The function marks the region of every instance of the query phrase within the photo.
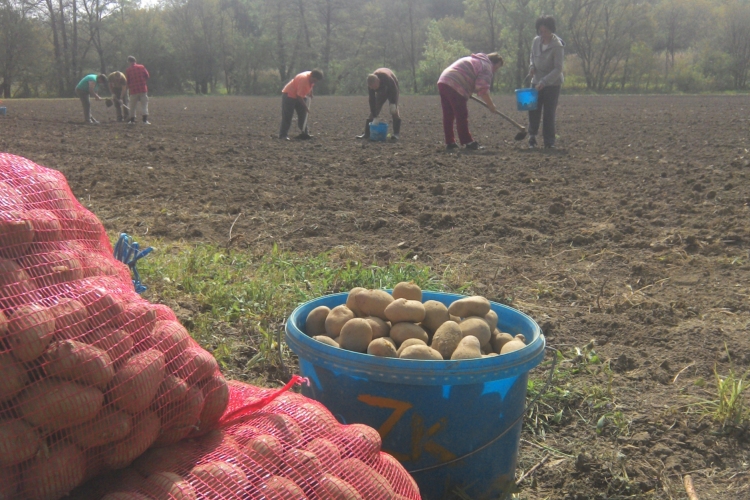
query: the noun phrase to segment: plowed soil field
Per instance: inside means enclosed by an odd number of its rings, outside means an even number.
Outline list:
[[[100,126],[83,125],[79,100],[7,101],[8,115],[0,118],[0,149],[64,172],[76,197],[99,217],[108,230],[128,232],[144,245],[151,239],[225,242],[239,234],[238,246],[258,250],[276,243],[296,252],[314,253],[352,245],[376,263],[406,258],[418,260],[471,285],[475,292],[524,310],[542,326],[549,344],[564,353],[550,391],[529,411],[519,454],[520,499],[687,498],[683,476],[691,475],[699,499],[750,499],[750,430],[747,419],[723,426],[712,418],[720,398],[715,375],[743,377],[750,364],[750,102],[746,96],[611,97],[562,95],[558,112],[558,150],[529,150],[510,125],[470,102],[470,129],[486,150],[447,153],[442,142],[441,113],[438,97],[403,97],[401,141],[381,143],[357,140],[368,112],[366,97],[316,97],[312,103],[311,140],[278,141],[280,98],[153,98],[150,104],[152,126],[115,123],[113,110],[92,102]],[[510,96],[497,97],[498,107],[525,123]]]

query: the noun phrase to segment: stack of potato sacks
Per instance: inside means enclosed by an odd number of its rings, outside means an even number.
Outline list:
[[[168,307],[148,303],[134,292],[129,269],[112,257],[112,249],[100,221],[75,200],[62,174],[37,165],[21,157],[0,153],[0,499],[57,500],[92,477],[117,473],[131,478],[117,498],[276,498],[255,493],[258,487],[279,476],[278,483],[290,478],[269,466],[238,465],[235,453],[224,461],[217,448],[232,450],[227,435],[216,430],[232,395],[213,355],[199,347]],[[244,429],[234,443],[243,448],[255,433],[271,443],[268,447],[297,475],[306,469],[292,450],[302,449],[306,458],[307,433],[319,436],[321,432],[298,426],[300,432],[285,438],[285,426],[294,427],[290,415],[262,418],[254,430]],[[153,467],[127,468],[150,447],[160,457],[157,461],[179,460],[181,466],[176,472],[162,470],[152,478]],[[296,401],[296,418],[306,415],[304,406]],[[83,498],[84,490],[78,489],[70,496]],[[326,436],[339,429],[329,424]],[[249,386],[236,386],[236,391],[247,392]],[[372,455],[368,468],[381,459]],[[404,487],[410,499],[419,495]],[[204,435],[200,442],[187,437]],[[221,445],[205,444],[216,438]],[[316,413],[330,415],[320,406]],[[409,476],[400,468],[398,478]]]
[[[358,287],[349,292],[346,303],[330,309],[323,305],[311,311],[306,319],[305,332],[316,340],[335,347],[377,356],[424,360],[461,360],[495,356],[517,350],[525,347],[525,337],[521,334],[514,336],[498,330],[498,315],[491,309],[489,300],[480,296],[467,297],[455,301],[448,307],[439,301],[431,300],[422,303],[422,291],[416,284],[403,282],[394,287],[392,294],[380,289],[370,290]]]

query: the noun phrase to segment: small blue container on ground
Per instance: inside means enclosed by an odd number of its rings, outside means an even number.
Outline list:
[[[516,464],[526,396],[528,373],[544,359],[545,338],[535,321],[519,311],[497,303],[491,303],[492,309],[499,315],[498,328],[513,335],[523,333],[528,345],[521,350],[495,357],[456,361],[425,361],[382,358],[335,348],[314,340],[304,333],[306,316],[317,306],[334,307],[345,303],[348,293],[340,293],[319,298],[303,304],[294,310],[286,324],[286,342],[299,359],[301,375],[310,378],[310,385],[302,390],[303,394],[322,403],[344,424],[363,423],[378,430],[383,440],[382,450],[396,457],[417,482],[423,500],[444,500],[460,498],[454,494],[459,489],[474,500],[507,499],[514,490]],[[423,301],[436,300],[448,305],[463,296],[451,294],[424,291]]]
[[[7,108],[3,106],[4,107],[0,107],[0,116],[5,116],[7,112]]]
[[[375,141],[385,141],[387,137],[388,129],[388,122],[373,123],[375,122],[369,124],[370,130],[370,140]]]
[[[532,87],[533,88],[524,88],[515,90],[518,111],[529,111],[537,109],[538,101],[538,90]]]

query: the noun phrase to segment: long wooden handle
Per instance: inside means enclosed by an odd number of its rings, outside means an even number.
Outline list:
[[[520,130],[526,132],[526,127],[518,123],[512,119],[508,116],[499,111],[494,112],[499,115],[515,126]],[[473,94],[470,98],[479,103],[486,108],[489,109],[489,106],[484,102],[475,96]]]

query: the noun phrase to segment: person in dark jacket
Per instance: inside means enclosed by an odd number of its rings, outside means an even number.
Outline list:
[[[369,139],[370,135],[370,124],[374,119],[378,117],[386,101],[389,102],[389,110],[391,114],[393,122],[393,129],[392,140],[398,140],[400,135],[401,121],[398,104],[399,96],[399,84],[396,76],[393,71],[387,68],[379,68],[367,77],[367,83],[369,91],[369,98],[370,114],[366,122],[364,133],[356,138],[365,139]]]
[[[545,148],[554,148],[556,136],[556,109],[563,80],[564,43],[555,33],[555,19],[551,16],[540,16],[536,22],[537,37],[532,42],[529,73],[532,77],[531,85],[538,90],[538,105],[536,110],[529,111],[529,146],[533,148],[537,146],[536,136],[539,130],[540,122],[543,122],[542,134]]]

